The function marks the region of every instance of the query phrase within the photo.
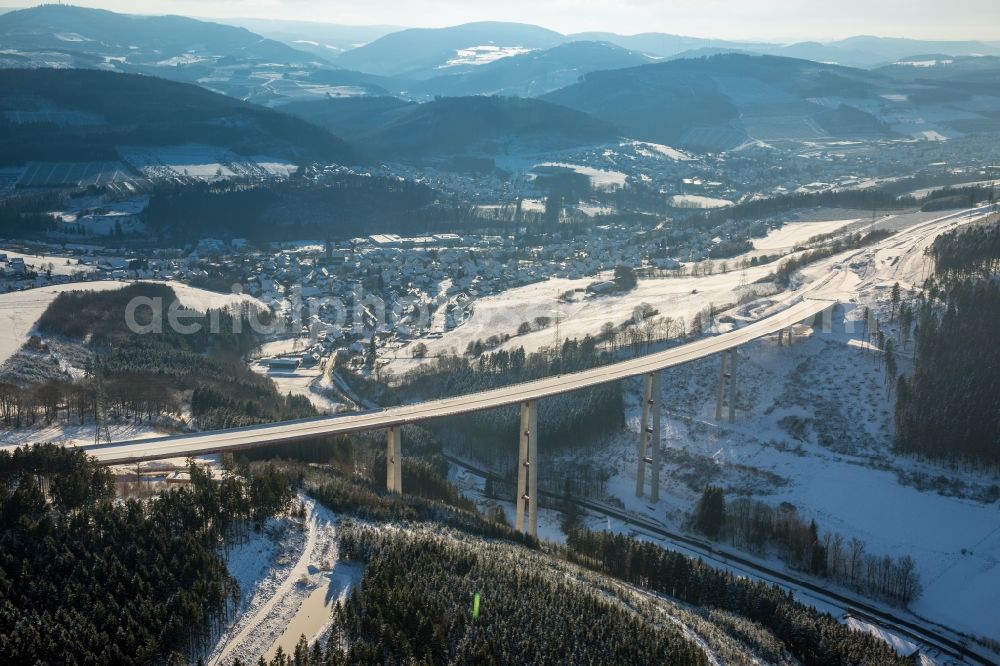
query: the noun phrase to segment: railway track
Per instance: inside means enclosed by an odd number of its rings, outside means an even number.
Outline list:
[[[735,565],[776,582],[807,590],[828,602],[843,609],[845,613],[875,624],[967,663],[996,666],[997,662],[962,643],[920,624],[854,598],[837,592],[804,578],[798,577],[793,573],[775,569],[738,554],[718,549],[712,544],[697,538],[669,530],[647,518],[636,516],[611,506],[589,500],[565,496],[539,489],[540,496],[561,501],[568,501],[579,507],[604,516],[613,518],[695,551],[704,557],[724,564]],[[477,467],[451,455],[443,455],[449,462],[478,476],[506,483],[514,483],[514,480]]]

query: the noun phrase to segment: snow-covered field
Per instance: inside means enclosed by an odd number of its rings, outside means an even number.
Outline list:
[[[38,319],[57,295],[63,292],[84,289],[99,291],[120,288],[124,283],[112,281],[104,282],[88,282],[84,284],[68,284],[0,294],[0,363],[6,361],[26,343]]]
[[[851,219],[824,221],[807,221],[787,223],[780,228],[773,230],[764,238],[753,240],[754,250],[772,252],[779,250],[789,250],[803,243],[816,236],[832,233],[860,221],[856,218]]]
[[[592,186],[596,189],[616,189],[624,186],[627,178],[625,173],[618,171],[598,169],[593,167],[562,162],[543,162],[545,163],[536,164],[534,168],[559,168],[573,171],[581,175],[588,176],[591,180]]]
[[[733,201],[726,199],[710,197],[702,195],[682,194],[680,195],[673,195],[670,200],[671,205],[678,208],[719,208],[733,205]]]
[[[462,65],[471,65],[475,66],[487,64],[503,58],[529,53],[535,49],[518,46],[499,46],[491,44],[487,45],[472,46],[456,50],[455,55],[436,69],[442,69]]]
[[[980,180],[978,181],[972,181],[957,183],[945,186],[941,185],[914,190],[908,193],[908,195],[917,198],[922,198],[935,191],[948,188],[953,189],[958,189],[971,187],[996,185],[996,181],[992,180]]]
[[[80,283],[71,283],[0,294],[0,363],[6,361],[27,341],[39,318],[57,296],[62,292],[84,290],[101,291],[117,289],[130,284],[122,281],[96,281]],[[200,311],[225,307],[230,304],[250,301],[259,302],[247,295],[221,294],[193,287],[177,282],[167,282],[175,291],[182,306]]]
[[[58,443],[68,446],[81,446],[94,444],[95,438],[94,424],[89,422],[82,425],[74,423],[55,422],[51,424],[39,423],[35,426],[9,429],[0,429],[0,448],[23,446],[38,443]],[[164,435],[153,424],[129,422],[109,423],[109,431],[113,441],[153,438]]]
[[[579,279],[554,278],[513,289],[475,301],[473,314],[465,323],[436,339],[425,340],[429,358],[443,354],[464,352],[470,342],[504,334],[513,336],[503,347],[522,346],[529,352],[555,344],[557,331],[559,340],[599,335],[603,324],[609,321],[617,325],[632,317],[637,306],[646,303],[659,311],[657,317],[669,317],[676,326],[682,321],[689,325],[695,315],[709,307],[733,304],[752,288],[764,297],[766,287],[753,283],[773,272],[775,265],[760,265],[741,270],[704,276],[686,276],[640,279],[636,288],[628,292],[594,297],[583,294],[586,287],[598,279],[610,279],[610,273]],[[907,285],[921,284],[930,270],[922,253],[933,239],[934,220],[943,216],[938,213],[911,212],[880,218],[876,224],[881,228],[915,228],[923,234],[918,244],[910,249],[906,235],[891,239],[873,249],[851,252],[810,266],[803,270],[803,284],[811,287],[821,285],[827,298],[848,297],[863,277],[837,267],[855,257],[865,257],[869,267],[863,278],[872,284],[891,285],[895,280]],[[847,231],[869,226],[869,222],[855,218],[826,219],[816,213],[787,224],[755,243],[755,249],[743,256],[750,257],[791,248],[817,235],[839,230]],[[398,376],[428,361],[409,358],[403,353],[390,361],[387,367]],[[514,335],[521,323],[533,323],[537,317],[548,317],[553,325],[521,335]],[[570,291],[576,292],[572,302],[561,301],[559,296]],[[732,267],[742,258],[727,260]],[[553,323],[559,318],[558,332]]]
[[[179,282],[166,282],[174,291],[180,303],[184,307],[203,312],[209,309],[220,309],[244,303],[250,303],[263,307],[264,303],[247,294],[237,294],[233,293],[227,294],[211,291],[195,287]]]
[[[322,414],[332,414],[346,409],[344,404],[328,397],[318,389],[322,388],[323,371],[318,366],[311,368],[298,368],[294,371],[272,370],[265,363],[255,362],[250,366],[253,371],[268,377],[276,384],[278,391],[282,394],[300,395],[308,398],[315,408]]]
[[[51,264],[51,274],[55,276],[60,275],[72,275],[77,272],[90,270],[87,266],[80,264],[80,260],[75,257],[41,255],[37,254],[27,254],[0,248],[0,255],[6,255],[8,259],[21,258],[29,269],[41,273],[48,271]]]
[[[908,656],[916,652],[918,646],[913,643],[879,627],[854,617],[849,617],[845,620],[845,624],[856,630],[864,632],[879,638],[892,646],[897,653],[904,656]]]
[[[624,147],[629,146],[634,148],[637,153],[645,157],[654,157],[665,158],[676,161],[689,161],[695,159],[691,154],[669,146],[657,143],[637,141],[632,141],[621,145]]]
[[[281,159],[270,156],[258,156],[248,157],[238,156],[225,149],[201,144],[185,144],[187,145],[148,147],[119,147],[119,152],[127,162],[148,177],[186,176],[206,180],[244,176],[257,169],[262,172],[256,175],[287,176],[296,169],[295,165]]]
[[[617,325],[632,317],[637,306],[644,302],[659,310],[659,316],[669,317],[677,324],[682,318],[687,324],[699,312],[711,304],[718,306],[736,301],[734,290],[741,279],[741,271],[709,276],[641,279],[636,288],[626,293],[584,298],[583,292],[597,277],[576,280],[557,278],[528,285],[476,301],[472,317],[468,321],[439,338],[425,341],[430,357],[455,350],[461,354],[470,342],[485,339],[496,334],[515,334],[521,322],[532,322],[538,317],[549,317],[553,323],[549,327],[513,337],[505,346],[523,346],[530,352],[556,342],[556,318],[560,322],[558,331],[560,340],[599,334],[603,324],[610,321]],[[773,266],[749,267],[743,276],[748,285],[772,272]],[[422,361],[399,357],[388,365],[397,375],[415,367]],[[573,303],[559,301],[561,293],[581,289]]]

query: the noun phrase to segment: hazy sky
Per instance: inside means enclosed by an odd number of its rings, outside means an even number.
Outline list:
[[[561,0],[316,0],[97,0],[77,0],[71,3],[134,13],[172,13],[202,17],[260,17],[295,19],[354,24],[381,24],[434,27],[483,20],[516,21],[541,25],[563,32],[597,30],[624,33],[655,31],[706,37],[791,41],[810,39],[832,39],[859,34],[937,39],[981,39],[1000,42],[1000,0]],[[37,0],[0,0],[0,6],[29,6],[38,4]]]

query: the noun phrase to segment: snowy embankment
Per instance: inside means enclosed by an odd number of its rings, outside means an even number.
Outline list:
[[[334,514],[301,494],[298,499],[305,504],[306,516],[302,521],[289,518],[269,521],[267,529],[231,551],[227,559],[230,572],[241,584],[241,602],[235,620],[223,633],[207,660],[209,664],[228,664],[238,657],[245,663],[253,663],[262,656],[269,658],[279,646],[289,653],[302,634],[313,641],[330,628],[332,607],[337,599],[345,599],[360,578],[360,567],[338,562],[338,550]]]

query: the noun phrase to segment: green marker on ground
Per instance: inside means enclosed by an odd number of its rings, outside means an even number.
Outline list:
[[[476,592],[474,594],[472,614],[473,619],[478,619],[479,615],[480,601],[480,593]]]

